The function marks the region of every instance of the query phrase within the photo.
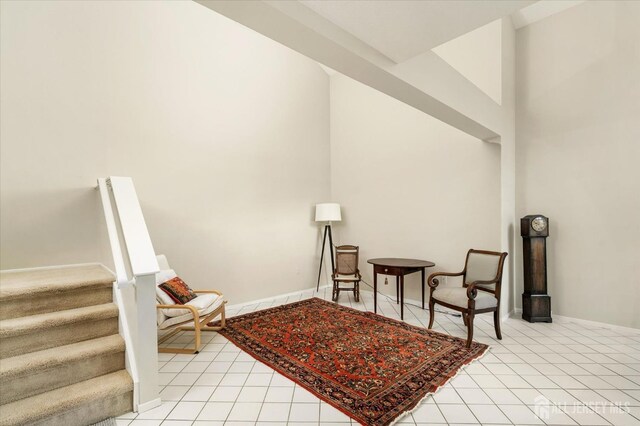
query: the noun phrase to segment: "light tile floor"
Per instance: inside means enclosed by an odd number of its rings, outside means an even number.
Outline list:
[[[502,323],[503,341],[495,340],[491,315],[479,315],[475,322],[475,340],[491,345],[489,353],[463,370],[453,379],[397,423],[409,425],[435,424],[590,425],[640,425],[640,333],[557,320],[552,324],[530,324],[514,317]],[[198,355],[160,354],[159,364],[162,406],[142,414],[130,413],[117,419],[118,425],[235,425],[342,425],[356,422],[297,385],[241,351],[224,337],[215,333],[205,333],[203,347]],[[319,294],[310,291],[257,304],[250,304],[228,311],[229,317],[316,296],[330,300],[331,289],[321,289]],[[461,318],[437,312],[435,330],[463,337],[467,336]],[[373,310],[373,293],[362,291],[360,303],[355,303],[351,294],[341,293],[339,303],[359,310]],[[428,312],[412,305],[405,305],[405,322],[422,327],[428,325]],[[399,320],[399,307],[392,299],[378,297],[378,313]],[[191,332],[184,332],[166,343],[178,347],[190,345],[193,338]]]

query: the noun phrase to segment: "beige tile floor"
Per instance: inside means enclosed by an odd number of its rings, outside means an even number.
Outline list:
[[[476,316],[475,339],[491,346],[489,353],[466,368],[411,413],[399,419],[398,424],[413,425],[479,424],[490,425],[640,425],[640,331],[622,331],[603,326],[586,325],[566,320],[557,320],[552,324],[530,324],[514,317],[502,323],[503,341],[495,340],[491,315]],[[198,355],[160,354],[159,368],[163,403],[160,407],[138,415],[131,413],[117,419],[118,425],[270,425],[342,425],[356,422],[266,366],[258,362],[216,333],[205,334],[203,348]],[[316,296],[330,300],[330,289],[321,289],[318,294],[311,290],[292,296],[274,298],[266,302],[246,305],[229,311],[229,317]],[[459,317],[438,313],[434,330],[464,337],[465,329]],[[359,310],[373,310],[373,293],[363,291],[360,303],[355,303],[351,295],[342,293],[339,303]],[[409,305],[405,310],[405,322],[424,328],[428,323],[428,312]],[[379,296],[378,313],[399,320],[399,306],[392,300]],[[185,332],[166,344],[184,347],[192,343],[193,335]]]

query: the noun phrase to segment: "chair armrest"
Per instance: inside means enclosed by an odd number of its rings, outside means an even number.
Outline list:
[[[441,276],[452,276],[450,277],[460,276],[464,274],[464,271],[461,272],[456,273],[438,272],[434,273],[429,276],[427,282],[429,286],[430,287],[435,289],[439,284],[439,280],[434,277]]]
[[[492,284],[498,282],[495,280],[477,280],[467,285],[467,295],[469,299],[474,299],[477,295],[477,290],[475,287],[478,285],[483,285]]]
[[[492,284],[497,282],[497,280],[477,280],[473,282],[468,284],[469,285],[485,285]]]
[[[193,315],[196,322],[199,318],[199,313],[197,309],[193,306],[189,305],[167,305],[160,304],[156,305],[157,309],[186,309],[190,310]]]

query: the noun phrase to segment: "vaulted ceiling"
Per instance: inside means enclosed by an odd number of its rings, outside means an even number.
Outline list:
[[[395,1],[373,0],[348,1],[338,0],[300,0],[300,2],[317,13],[353,35],[395,62],[400,63],[491,22],[508,15],[534,2],[530,0],[487,0],[483,1],[473,0],[436,0],[422,1],[400,0]]]
[[[504,124],[502,67],[512,62],[512,55],[505,63],[502,49],[506,34],[513,34],[512,21],[518,16],[520,26],[535,22],[581,0],[292,0],[193,0],[304,55],[323,65],[393,97],[481,140],[498,140]],[[504,24],[510,28],[507,33],[503,32]]]

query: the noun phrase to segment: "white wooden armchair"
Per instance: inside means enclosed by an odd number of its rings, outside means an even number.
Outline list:
[[[193,290],[199,296],[185,304],[177,304],[160,289],[156,287],[157,309],[157,322],[159,331],[168,331],[159,337],[158,343],[161,344],[180,331],[187,330],[195,331],[195,341],[194,348],[181,348],[159,347],[159,353],[165,353],[195,354],[199,352],[201,341],[201,331],[217,331],[225,327],[225,301],[222,294],[215,290]],[[156,276],[156,286],[177,276],[170,266],[164,255],[157,255],[160,271]],[[206,325],[220,315],[220,325],[214,327]]]

